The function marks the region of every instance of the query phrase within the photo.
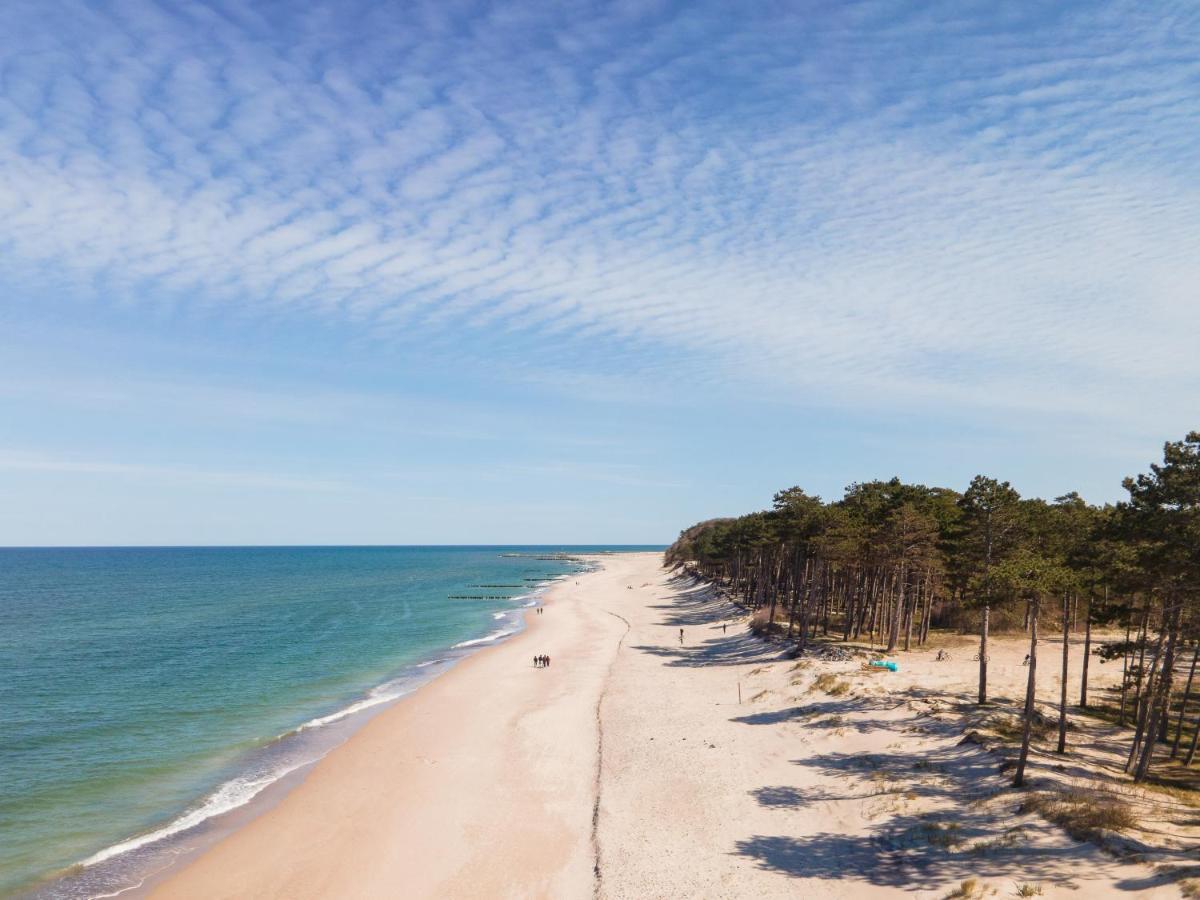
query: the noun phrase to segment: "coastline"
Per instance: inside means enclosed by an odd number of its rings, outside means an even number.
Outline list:
[[[751,634],[745,613],[700,583],[663,571],[657,552],[604,558],[601,568],[550,587],[545,615],[531,617],[526,631],[466,660],[421,690],[388,708],[328,755],[270,809],[137,894],[159,898],[512,897],[601,898],[746,897],[943,897],[971,878],[993,891],[1031,883],[1049,897],[1179,896],[1168,874],[1072,837],[1036,812],[1025,810],[997,764],[1003,759],[978,740],[963,740],[971,705],[956,701],[973,684],[970,637],[943,635],[954,661],[939,662],[930,648],[902,655],[899,672],[864,671],[858,658],[787,658],[781,646]],[[996,692],[1008,692],[1021,680],[1023,639],[997,637],[993,651]],[[1062,757],[1040,750],[1031,765],[1035,784],[1051,785]],[[548,670],[532,668],[535,653],[551,654]],[[1114,676],[1108,671],[1096,675],[1098,690]]]
[[[492,613],[493,629],[478,637],[469,637],[430,652],[426,658],[410,662],[356,696],[283,732],[265,744],[247,752],[234,767],[233,773],[189,806],[146,831],[130,835],[12,895],[30,898],[140,898],[189,862],[278,804],[327,755],[341,746],[377,716],[424,689],[462,663],[519,635],[528,625],[530,614],[554,584],[579,573],[568,570],[531,585],[526,593],[514,598],[520,604]]]
[[[595,770],[595,708],[617,640],[596,642],[622,629],[620,621],[581,601],[572,577],[551,582],[542,597],[546,615],[525,614],[525,629],[459,661],[453,668],[382,710],[310,768],[299,781],[264,810],[191,859],[151,878],[123,897],[469,896],[508,895],[517,876],[537,894],[578,897],[592,892],[591,801]],[[658,552],[582,556],[598,567],[574,577],[588,580],[632,557],[662,558]],[[548,651],[553,665],[545,671],[532,668],[532,655]]]

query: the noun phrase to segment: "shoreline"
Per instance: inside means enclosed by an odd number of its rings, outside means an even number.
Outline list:
[[[31,899],[60,897],[119,898],[139,900],[188,863],[273,808],[308,777],[312,770],[374,719],[444,677],[468,659],[518,638],[529,626],[530,612],[542,604],[551,587],[578,572],[565,572],[530,587],[528,593],[512,598],[521,604],[492,613],[497,628],[477,638],[469,638],[430,652],[428,658],[411,662],[342,705],[307,720],[246,754],[236,771],[183,810],[149,830],[127,836],[94,852],[91,856],[48,876],[14,895]],[[246,797],[229,796],[237,789],[249,790]],[[288,763],[288,757],[301,757],[299,762]]]
[[[620,900],[685,897],[942,898],[969,881],[986,893],[1028,883],[1049,897],[1179,896],[1169,874],[1070,834],[1023,803],[1038,792],[1089,789],[1046,745],[1035,748],[1029,791],[1013,789],[1002,769],[1005,749],[986,736],[990,722],[1016,709],[1024,639],[996,635],[992,674],[997,700],[982,711],[969,702],[975,676],[970,638],[942,633],[933,645],[902,654],[898,672],[863,669],[860,649],[834,657],[791,658],[785,645],[754,636],[746,614],[704,584],[663,569],[657,552],[603,559],[600,568],[550,588],[546,608],[521,634],[471,658],[378,716],[329,754],[270,809],[138,893],[156,898],[418,898],[533,897]],[[1072,738],[1075,753],[1102,772],[1108,726],[1079,719]],[[1155,826],[1166,800],[1123,794]],[[1097,691],[1111,684],[1112,670],[1095,673]],[[533,668],[536,653],[550,653],[550,669]],[[1039,699],[1044,704],[1054,689],[1048,672]],[[939,661],[938,646],[954,652]]]
[[[592,764],[577,767],[553,758],[565,735],[586,735],[596,703],[579,703],[579,697],[598,693],[610,658],[594,653],[593,636],[618,620],[580,603],[574,580],[592,579],[609,569],[615,557],[662,557],[656,552],[584,556],[596,568],[550,583],[542,596],[546,615],[526,614],[523,630],[465,658],[421,689],[389,706],[315,764],[300,781],[263,812],[184,863],[150,879],[126,897],[444,896],[507,895],[516,865],[526,879],[541,868],[547,895],[576,896],[592,891]],[[532,667],[533,651],[550,653],[553,666],[543,671]],[[490,839],[464,846],[462,836],[485,832]],[[523,830],[513,832],[513,821],[524,821]],[[542,722],[548,709],[557,722]],[[586,744],[573,748],[590,757]]]

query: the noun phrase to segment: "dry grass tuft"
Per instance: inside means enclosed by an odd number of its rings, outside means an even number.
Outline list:
[[[986,718],[981,726],[1001,740],[1007,742],[1018,743],[1022,740],[1024,724],[1022,716],[1003,713],[997,713]],[[1042,741],[1056,732],[1057,724],[1039,711],[1035,711],[1032,729],[1032,740],[1037,741]]]
[[[1168,796],[1184,805],[1193,808],[1200,808],[1200,791],[1191,785],[1175,777],[1176,773],[1164,766],[1162,771],[1153,774],[1140,786],[1149,791]],[[1193,777],[1189,781],[1194,780],[1194,773],[1190,772],[1184,773]]]
[[[1015,826],[1006,830],[1003,834],[993,838],[974,842],[969,848],[969,852],[978,855],[986,855],[993,852],[1008,850],[1022,843],[1026,837],[1023,826]]]
[[[1017,896],[1026,897],[1041,896],[1043,893],[1043,889],[1040,883],[1025,883],[1018,885],[1016,891]]]
[[[824,673],[815,678],[811,690],[819,690],[831,696],[841,696],[847,693],[850,689],[850,683],[840,678],[835,673]]]
[[[1034,793],[1021,804],[1020,812],[1034,812],[1065,830],[1076,840],[1102,842],[1106,832],[1127,830],[1136,827],[1137,819],[1132,807],[1125,798],[1113,790],[1100,789],[1070,788],[1060,791]]]
[[[954,822],[945,824],[933,822],[921,826],[926,840],[929,845],[945,849],[949,849],[962,843],[964,839],[960,833],[960,826]]]
[[[981,896],[982,890],[977,878],[972,877],[962,880],[959,886],[945,895],[944,900],[970,900]]]

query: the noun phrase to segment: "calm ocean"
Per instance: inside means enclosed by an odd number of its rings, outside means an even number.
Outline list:
[[[569,560],[542,558],[554,552],[650,549],[641,547],[373,547],[357,548],[0,549],[0,896],[36,888],[39,896],[86,897],[119,891],[201,832],[212,815],[243,804],[287,772],[305,766],[344,738],[349,727],[471,652],[520,628],[520,607],[532,604],[545,581],[579,569]],[[451,595],[487,595],[490,599],[450,599]]]

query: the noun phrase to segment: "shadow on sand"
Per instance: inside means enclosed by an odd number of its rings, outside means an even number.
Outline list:
[[[731,620],[744,614],[729,601],[719,596],[708,586],[683,576],[675,576],[667,582],[673,591],[666,601],[649,607],[662,613],[659,625],[685,629],[685,643],[677,646],[671,643],[660,645],[643,644],[632,646],[636,650],[663,658],[669,666],[696,667],[769,663],[780,659],[785,648],[762,640],[747,631],[740,622],[733,624]],[[723,622],[734,626],[727,634],[720,627]]]
[[[831,802],[860,802],[870,833],[756,834],[736,842],[731,852],[761,868],[793,877],[857,882],[880,887],[942,891],[972,877],[1004,883],[1013,878],[1070,887],[1081,873],[1111,879],[1118,889],[1135,893],[1166,884],[1186,874],[1184,869],[1133,877],[1122,861],[1099,852],[1092,844],[1067,840],[1056,825],[1018,811],[1027,794],[1009,787],[1008,776],[999,771],[1008,754],[989,752],[961,735],[981,716],[1015,710],[1017,701],[998,697],[996,705],[980,710],[971,695],[912,687],[900,694],[819,699],[780,709],[743,714],[730,721],[751,726],[801,722],[808,733],[915,732],[944,741],[915,755],[903,752],[826,753],[791,761],[820,774],[826,786],[766,785],[749,792],[754,801],[768,810],[795,810]],[[668,666],[694,667],[772,663],[785,658],[785,647],[748,633],[740,623],[735,634],[713,633],[717,626],[745,613],[704,584],[678,576],[668,582],[673,594],[652,609],[661,612],[660,626],[686,629],[684,646],[639,644],[633,649],[662,658]],[[1066,778],[1085,776],[1097,761],[1056,757],[1052,765]],[[1100,742],[1103,730],[1080,722],[1076,738]],[[1158,859],[1186,866],[1193,861],[1183,855],[1159,852]],[[913,812],[907,804],[916,803],[923,812]]]

